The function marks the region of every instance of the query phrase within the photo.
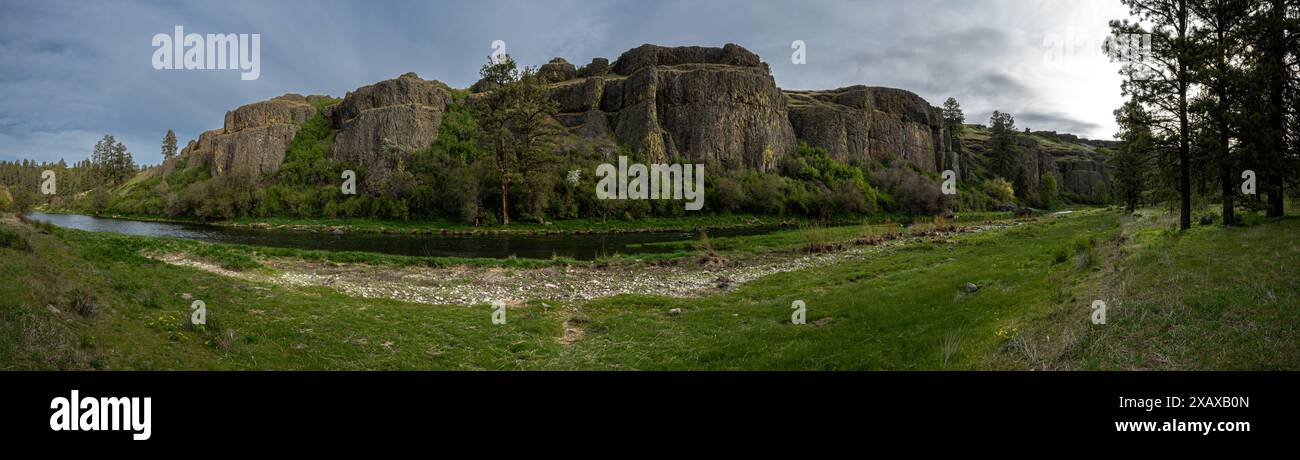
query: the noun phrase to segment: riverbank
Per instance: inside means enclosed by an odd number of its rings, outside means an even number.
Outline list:
[[[1294,261],[1299,255],[1297,219],[1267,220],[1239,230],[1202,226],[1184,235],[1168,231],[1169,219],[1093,210],[952,234],[925,227],[886,233],[859,226],[716,239],[681,248],[674,257],[617,263],[554,263],[534,267],[401,264],[414,258],[354,262],[284,257],[191,242],[176,243],[184,250],[161,251],[154,240],[26,225],[9,218],[0,225],[0,300],[0,369],[898,369],[1300,369],[1300,298]],[[251,265],[222,268],[202,253],[205,246],[244,255]],[[1091,301],[1110,298],[1111,317],[1103,329],[1089,323]],[[511,293],[505,324],[492,323],[493,307],[481,301]],[[189,307],[196,299],[206,302],[208,324],[190,326]],[[791,303],[806,305],[806,324],[791,324]]]
[[[281,217],[247,218],[212,222],[189,218],[152,215],[113,214],[96,217],[149,222],[206,225],[222,227],[337,234],[362,233],[466,236],[509,235],[627,234],[634,233],[683,232],[764,227],[836,226],[861,223],[910,222],[914,217],[889,214],[878,214],[863,216],[846,216],[825,220],[779,216],[735,215],[704,215],[677,217],[654,217],[631,220],[617,219],[573,219],[542,223],[518,221],[508,226],[497,225],[478,227],[451,220],[425,220],[399,221],[372,219],[321,219]],[[959,220],[980,221],[994,219],[1011,219],[1014,214],[1006,212],[972,212],[959,214]],[[53,214],[88,214],[70,209],[52,209],[38,206],[38,211]]]
[[[745,215],[651,218],[633,220],[611,219],[575,219],[544,223],[528,222],[517,222],[508,226],[497,225],[477,227],[450,220],[423,220],[401,221],[370,219],[320,219],[277,217],[257,218],[243,218],[226,221],[204,221],[193,218],[127,214],[110,214],[95,217],[148,222],[205,225],[221,227],[287,231],[310,233],[362,233],[466,236],[507,235],[623,234],[630,233],[675,232],[762,227],[791,227],[812,222],[807,219],[798,219],[776,216],[757,216]],[[38,207],[37,211],[51,214],[90,215],[78,210]]]

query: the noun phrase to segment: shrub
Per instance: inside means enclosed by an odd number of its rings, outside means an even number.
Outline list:
[[[873,181],[893,198],[894,210],[916,215],[930,215],[943,213],[952,209],[952,201],[950,197],[943,194],[939,184],[910,168],[895,163],[890,167],[876,172],[873,176]]]
[[[25,237],[12,229],[6,228],[0,228],[0,248],[10,248],[12,249],[26,251],[31,249],[29,244]]]
[[[1013,186],[1009,181],[999,177],[990,180],[986,180],[983,185],[984,190],[1000,204],[1009,203],[1014,199],[1015,193]]]
[[[0,213],[4,213],[13,212],[14,199],[6,187],[0,185]]]
[[[1040,179],[1039,190],[1039,197],[1043,206],[1050,209],[1058,204],[1060,199],[1058,183],[1054,174],[1046,174]]]

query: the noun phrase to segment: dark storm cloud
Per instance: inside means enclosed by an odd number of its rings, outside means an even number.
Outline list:
[[[0,159],[75,160],[87,157],[96,138],[110,132],[127,144],[142,164],[158,162],[160,141],[168,128],[175,129],[182,143],[221,124],[226,110],[288,92],[342,96],[349,90],[410,71],[463,88],[473,83],[495,40],[504,40],[511,55],[531,66],[560,55],[581,66],[593,57],[616,58],[621,52],[644,43],[718,46],[732,41],[753,50],[770,63],[779,86],[790,88],[830,88],[861,84],[911,89],[937,106],[950,95],[960,99],[970,122],[983,122],[993,109],[1015,112],[1023,125],[1107,138],[1109,110],[1074,111],[1053,104],[1060,95],[1044,88],[1045,77],[1034,73],[1044,34],[1073,14],[1050,2],[976,1],[669,1],[401,2],[322,1],[302,2],[227,1],[221,2],[26,2],[0,0]],[[150,66],[152,35],[170,32],[176,24],[193,33],[261,33],[261,79],[242,82],[233,71],[159,71]],[[791,64],[791,41],[802,40],[808,44],[808,65]]]

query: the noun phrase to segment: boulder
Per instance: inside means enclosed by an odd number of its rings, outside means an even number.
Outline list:
[[[589,77],[599,77],[608,75],[610,71],[610,65],[608,59],[596,57],[585,67],[585,72],[584,76]]]
[[[936,172],[946,164],[954,163],[951,150],[942,126],[940,110],[913,93],[899,89],[859,86],[825,91],[785,91],[788,101],[791,124],[797,136],[811,146],[825,148],[832,157],[845,162],[884,161],[893,157],[909,161],[927,171]]]
[[[557,57],[538,68],[538,74],[544,81],[551,82],[558,82],[570,80],[576,77],[577,73],[576,67],[563,58]]]
[[[397,78],[362,87],[348,93],[340,103],[331,107],[328,113],[332,126],[338,130],[330,154],[331,158],[347,165],[363,166],[368,173],[360,180],[367,192],[376,193],[388,179],[399,161],[407,160],[412,152],[429,147],[437,138],[447,104],[451,97],[444,84],[437,81],[424,80],[414,73],[407,73]]]

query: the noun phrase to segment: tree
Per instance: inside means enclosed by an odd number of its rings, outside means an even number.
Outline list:
[[[115,185],[126,179],[135,172],[136,166],[130,153],[122,143],[117,141],[111,134],[106,134],[93,148],[91,160],[97,176],[101,182],[110,185]]]
[[[1267,216],[1278,217],[1284,214],[1284,191],[1286,178],[1294,173],[1294,159],[1288,155],[1288,109],[1287,97],[1295,98],[1297,79],[1295,69],[1300,38],[1297,28],[1297,13],[1300,3],[1294,0],[1261,0],[1248,25],[1250,46],[1247,61],[1249,65],[1248,80],[1252,94],[1248,96],[1258,115],[1252,121],[1247,142],[1254,145],[1262,183],[1260,189],[1268,195]]]
[[[177,153],[177,139],[173,130],[169,129],[164,138],[162,144],[162,155],[165,161],[174,157]]]
[[[1243,39],[1244,25],[1256,0],[1193,0],[1189,7],[1200,25],[1194,31],[1194,44],[1199,59],[1194,79],[1206,89],[1193,106],[1205,119],[1203,126],[1210,156],[1219,165],[1219,180],[1221,188],[1223,225],[1228,226],[1235,224],[1234,198],[1237,186],[1235,153],[1240,143],[1233,140],[1239,136],[1241,89],[1242,78],[1239,57],[1245,52],[1245,43]]]
[[[500,182],[502,225],[509,225],[509,188],[511,181],[527,174],[545,161],[544,156],[549,150],[548,141],[554,134],[549,123],[559,106],[548,96],[544,83],[534,68],[525,68],[522,72],[518,70],[513,59],[507,55],[499,61],[491,60],[480,69],[480,75],[484,78],[496,82],[499,86],[476,101],[475,105],[483,140],[493,152]]]
[[[1115,137],[1120,141],[1120,145],[1113,159],[1116,199],[1130,212],[1135,211],[1142,204],[1147,185],[1147,176],[1151,161],[1154,144],[1149,117],[1141,104],[1135,100],[1131,100],[1115,111],[1116,120],[1120,130]]]
[[[1013,182],[1019,181],[1022,170],[1019,163],[1018,152],[1016,145],[1016,131],[1014,118],[1011,114],[994,111],[990,119],[990,155],[992,162],[991,166],[994,174]]]
[[[1127,20],[1111,22],[1112,36],[1103,49],[1113,58],[1126,61],[1120,72],[1127,78],[1122,84],[1123,95],[1132,97],[1149,111],[1152,128],[1158,136],[1173,140],[1170,147],[1175,150],[1178,160],[1178,182],[1176,187],[1180,200],[1180,229],[1186,230],[1191,228],[1191,155],[1192,130],[1189,107],[1189,98],[1195,84],[1193,72],[1197,65],[1197,50],[1193,45],[1190,0],[1122,0],[1132,15],[1148,23],[1149,29],[1138,23],[1131,23]],[[1149,37],[1149,50],[1142,50],[1138,57],[1134,58],[1133,37]]]
[[[965,122],[965,117],[958,101],[954,97],[949,97],[944,103],[942,113],[945,128],[949,129],[950,132],[959,132]]]

